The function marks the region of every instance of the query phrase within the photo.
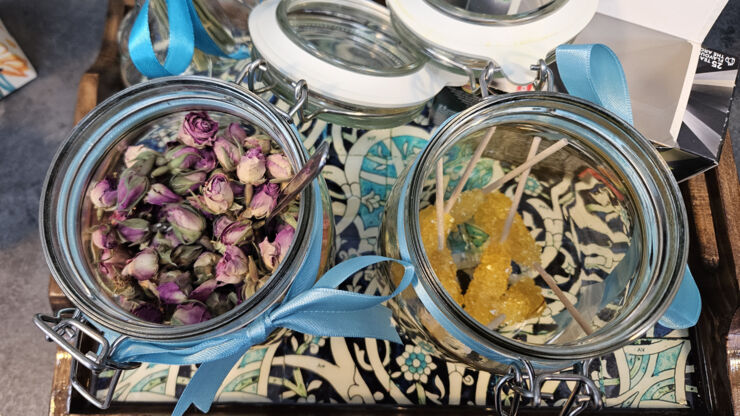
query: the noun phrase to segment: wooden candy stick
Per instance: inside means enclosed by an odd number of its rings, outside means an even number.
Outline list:
[[[509,233],[523,193],[530,171],[531,167],[526,169],[519,177],[512,204],[506,218],[500,240],[503,243],[507,238]],[[535,136],[532,141],[527,158],[527,161],[532,159],[536,154],[542,138]]]
[[[589,324],[571,302],[568,300],[551,275],[545,271],[539,263],[535,263],[534,267],[553,292],[563,304],[579,325],[587,335],[591,335],[593,332]]]
[[[436,199],[435,204],[437,220],[438,245],[438,249],[441,250],[444,248],[444,191],[443,187],[444,179],[444,172],[443,159],[440,159],[437,164],[436,173]]]
[[[477,163],[480,159],[486,147],[496,130],[496,126],[492,126],[488,131],[485,136],[478,145],[472,157],[467,164],[463,173],[455,188],[454,188],[450,197],[445,204],[445,213],[449,213],[452,209],[464,187],[472,173]]]
[[[500,314],[490,321],[486,327],[492,330],[496,330],[505,320],[506,319],[506,315],[504,314]],[[491,311],[492,313],[495,311]]]
[[[505,175],[482,189],[484,193],[488,193],[497,190],[505,183],[521,174],[527,169],[529,169],[533,166],[551,155],[567,145],[567,139],[562,139],[549,147],[538,154],[533,158],[525,162]]]

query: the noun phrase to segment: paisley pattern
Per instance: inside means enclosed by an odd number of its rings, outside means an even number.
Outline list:
[[[230,372],[217,395],[217,402],[257,403],[262,402],[301,403],[334,403],[458,405],[491,406],[496,377],[489,373],[475,370],[458,363],[448,362],[436,355],[432,347],[421,340],[406,340],[404,346],[368,339],[314,337],[289,331],[275,344],[250,350]],[[301,129],[308,148],[328,139],[332,145],[331,159],[324,173],[332,197],[337,233],[336,262],[355,256],[374,252],[385,201],[396,179],[418,153],[430,135],[432,127],[426,115],[422,114],[415,122],[397,128],[365,131],[314,121]],[[606,405],[616,407],[688,408],[698,399],[694,367],[695,357],[686,331],[672,331],[658,325],[632,344],[591,362],[588,373],[606,396]],[[194,366],[145,365],[125,372],[115,394],[115,401],[140,402],[175,402],[195,370]],[[348,279],[346,289],[359,292],[375,293],[379,288],[374,270],[366,270]],[[571,386],[567,383],[548,382],[542,392],[553,395],[545,401],[554,407],[564,402]],[[552,207],[532,203],[526,207],[530,221],[553,221]],[[593,265],[582,272],[584,279],[598,281],[600,272],[599,255],[584,262]],[[527,195],[539,194],[550,186],[532,179],[527,185]],[[546,245],[555,246],[561,235],[550,233],[539,237]],[[107,380],[105,373],[99,380],[99,395],[105,394]],[[502,168],[491,165],[493,171]]]

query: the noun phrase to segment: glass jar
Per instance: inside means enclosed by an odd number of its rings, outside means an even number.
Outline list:
[[[515,360],[524,359],[540,369],[557,369],[613,350],[639,337],[664,314],[679,288],[687,256],[687,215],[675,179],[652,145],[630,125],[603,109],[581,99],[557,93],[526,92],[488,98],[447,120],[436,132],[414,163],[407,168],[393,188],[386,205],[379,244],[380,254],[409,261],[417,269],[414,290],[408,289],[389,303],[401,330],[411,337],[430,341],[446,357],[479,368],[501,373]],[[533,268],[513,265],[513,280],[534,276],[536,284],[544,289],[544,305],[523,322],[510,324],[479,322],[453,298],[457,297],[435,272],[420,234],[428,223],[421,223],[419,211],[435,202],[435,169],[442,157],[446,199],[484,136],[494,125],[496,129],[463,190],[484,188],[523,162],[535,137],[541,138],[540,151],[565,138],[567,145],[532,167],[518,211],[529,234],[542,249],[539,261],[588,324],[588,336]],[[466,224],[455,225],[446,240],[457,269],[469,268],[453,277],[461,286],[459,297],[468,309],[464,281],[469,269],[477,266],[489,235],[471,232]],[[381,279],[392,289],[401,276],[396,268],[387,266]],[[515,179],[505,182],[500,190],[511,197],[517,184]],[[495,206],[479,207],[475,217],[495,214]]]
[[[321,178],[302,192],[295,236],[288,253],[261,289],[229,311],[204,322],[189,325],[171,326],[145,321],[123,310],[106,291],[96,274],[87,252],[90,242],[89,228],[95,216],[95,211],[86,195],[91,182],[100,180],[120,165],[125,151],[129,145],[142,144],[155,148],[174,138],[185,114],[192,111],[206,111],[215,120],[225,124],[238,120],[252,125],[269,136],[281,146],[295,173],[307,162],[308,154],[295,127],[281,111],[239,85],[203,77],[190,76],[161,78],[134,86],[111,97],[96,107],[77,125],[58,151],[49,170],[42,195],[40,228],[45,256],[55,280],[78,310],[72,318],[66,310],[55,318],[36,315],[36,324],[84,365],[94,371],[110,368],[122,368],[121,363],[107,362],[105,351],[96,352],[92,358],[79,352],[76,346],[61,336],[68,330],[75,334],[82,331],[96,339],[109,354],[123,338],[130,338],[160,343],[195,343],[243,328],[285,297],[288,290],[301,278],[314,280],[330,266],[334,247],[333,219],[328,191]],[[299,274],[311,246],[321,240],[319,275]],[[74,387],[99,406],[104,406],[92,396],[75,380]],[[280,331],[275,331],[266,343],[277,337]],[[98,332],[113,341],[109,344]]]

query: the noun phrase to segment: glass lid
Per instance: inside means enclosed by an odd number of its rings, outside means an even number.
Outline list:
[[[285,33],[299,46],[316,57],[349,70],[376,75],[396,75],[412,72],[422,65],[426,59],[403,43],[398,35],[393,31],[388,14],[356,2],[349,3],[332,1],[298,0],[281,1],[277,9],[278,21]]]
[[[503,24],[520,23],[540,18],[554,11],[564,4],[567,0],[470,0],[426,0],[428,3],[451,16],[481,24]]]

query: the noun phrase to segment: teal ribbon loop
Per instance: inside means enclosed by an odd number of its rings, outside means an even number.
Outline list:
[[[132,61],[138,70],[148,78],[153,78],[165,76],[178,75],[185,71],[191,62],[195,47],[208,54],[235,59],[245,59],[251,56],[244,45],[230,55],[223,52],[206,31],[197,13],[192,0],[167,0],[169,32],[169,44],[164,64],[160,63],[155,53],[149,28],[149,0],[145,0],[134,22],[129,38],[129,53]]]

